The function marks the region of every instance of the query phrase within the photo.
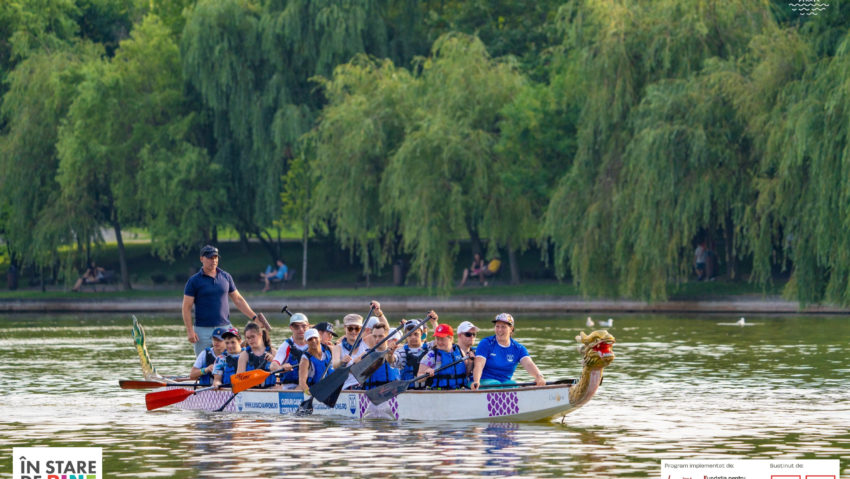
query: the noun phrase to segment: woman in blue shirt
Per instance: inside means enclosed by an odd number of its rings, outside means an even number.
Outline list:
[[[536,385],[541,386],[545,385],[545,379],[529,355],[527,349],[511,337],[514,330],[514,319],[509,313],[500,313],[494,320],[495,335],[482,339],[478,345],[474,362],[472,389],[475,390],[482,386],[505,384],[516,384],[511,378],[518,364],[522,364],[528,373],[535,378]]]

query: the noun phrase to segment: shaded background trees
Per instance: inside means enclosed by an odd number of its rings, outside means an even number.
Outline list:
[[[410,261],[410,279],[447,290],[457,267],[460,240],[489,255],[505,254],[513,283],[523,278],[515,255],[533,244],[561,278],[572,278],[583,293],[662,299],[691,275],[695,242],[706,238],[726,279],[767,283],[788,274],[787,294],[804,302],[825,300],[850,303],[848,216],[848,4],[837,4],[814,16],[801,16],[782,1],[621,0],[417,2],[406,0],[194,0],[126,3],[115,0],[16,0],[0,4],[0,171],[2,235],[15,263],[56,270],[54,252],[64,245],[76,245],[64,272],[80,264],[103,228],[139,227],[150,231],[155,254],[167,259],[214,239],[219,228],[233,228],[245,240],[258,239],[273,258],[281,248],[272,229],[292,226],[303,242],[315,233],[347,250],[368,278],[391,263]]]

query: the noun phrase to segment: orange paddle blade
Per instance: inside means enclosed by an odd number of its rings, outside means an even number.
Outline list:
[[[165,387],[168,383],[156,381],[130,380],[119,380],[119,384],[122,389],[151,389],[161,387]]]
[[[268,371],[260,370],[252,370],[232,375],[230,378],[232,389],[234,395],[255,386],[262,384],[270,374]]]
[[[148,410],[152,410],[173,404],[184,400],[196,392],[189,389],[179,388],[181,389],[176,389],[147,393],[145,398],[147,407]]]

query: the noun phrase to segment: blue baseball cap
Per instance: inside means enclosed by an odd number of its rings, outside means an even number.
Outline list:
[[[223,340],[222,334],[223,335],[227,330],[224,328],[219,327],[215,329],[214,329],[211,335],[211,337],[216,339]]]

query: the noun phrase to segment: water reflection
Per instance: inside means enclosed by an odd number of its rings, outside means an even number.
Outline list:
[[[757,318],[758,327],[736,328],[716,325],[730,318],[649,316],[619,317],[611,331],[618,339],[615,364],[607,370],[600,392],[588,405],[567,417],[564,424],[429,423],[280,417],[200,413],[169,408],[145,413],[143,392],[117,389],[117,379],[138,377],[138,359],[132,347],[127,317],[101,316],[4,317],[0,331],[0,379],[0,456],[9,457],[13,446],[55,445],[102,446],[109,477],[200,477],[453,476],[657,477],[661,458],[845,458],[850,455],[850,367],[850,322],[836,317]],[[517,334],[548,378],[575,377],[581,368],[573,337],[584,328],[584,317],[559,318],[523,318]],[[145,317],[154,364],[164,373],[188,371],[192,352],[172,317]],[[454,324],[468,317],[440,315]],[[520,371],[518,380],[529,380]]]

